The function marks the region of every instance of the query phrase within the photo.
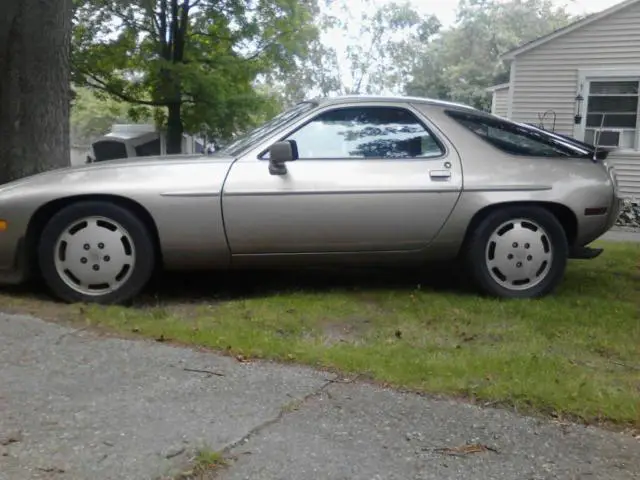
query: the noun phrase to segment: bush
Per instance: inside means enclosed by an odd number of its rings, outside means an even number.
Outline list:
[[[634,199],[625,199],[623,207],[621,212],[616,222],[616,225],[626,227],[631,227],[640,228],[640,202]]]

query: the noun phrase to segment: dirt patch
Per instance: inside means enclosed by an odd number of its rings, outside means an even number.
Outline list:
[[[338,320],[332,320],[328,319],[320,323],[321,335],[324,344],[329,346],[344,343],[354,345],[359,343],[371,328],[371,320],[364,317],[353,316]]]

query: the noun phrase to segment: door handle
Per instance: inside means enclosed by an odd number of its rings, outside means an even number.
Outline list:
[[[430,177],[434,179],[446,179],[451,178],[451,172],[448,170],[431,170],[429,173]]]

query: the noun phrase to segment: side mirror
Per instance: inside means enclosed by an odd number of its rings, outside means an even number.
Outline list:
[[[297,160],[298,156],[297,143],[293,140],[275,142],[269,149],[269,173],[272,175],[286,175],[287,173],[286,162]]]

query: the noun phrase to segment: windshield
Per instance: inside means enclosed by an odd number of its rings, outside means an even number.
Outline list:
[[[289,122],[303,115],[318,105],[313,102],[302,102],[289,109],[284,111],[274,117],[262,125],[242,135],[216,153],[227,156],[235,156],[252,145],[266,138],[279,128]]]

